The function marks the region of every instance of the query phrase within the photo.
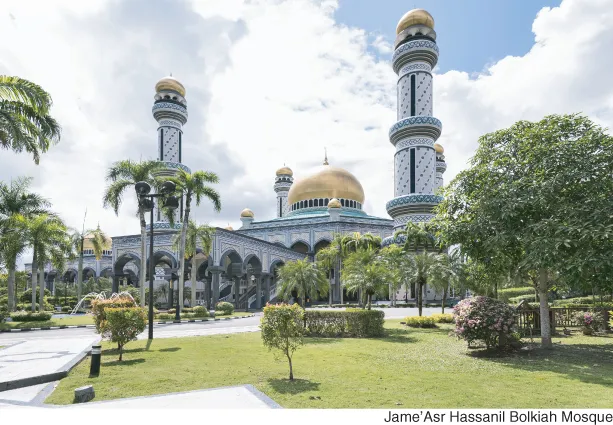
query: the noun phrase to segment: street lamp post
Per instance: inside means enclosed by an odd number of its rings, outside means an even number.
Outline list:
[[[162,184],[159,194],[150,194],[151,186],[146,182],[139,182],[134,186],[139,197],[139,202],[145,212],[150,211],[150,239],[149,262],[149,290],[148,339],[153,339],[153,286],[155,266],[153,259],[154,229],[154,219],[153,215],[154,207],[154,203],[153,198],[160,197],[165,197],[164,207],[168,208],[172,210],[178,208],[178,198],[170,195],[176,190],[176,186],[172,181],[167,181]]]

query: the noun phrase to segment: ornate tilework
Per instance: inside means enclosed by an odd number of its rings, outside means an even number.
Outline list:
[[[438,47],[435,42],[426,40],[418,40],[409,42],[402,45],[398,48],[395,51],[392,58],[393,63],[398,57],[407,52],[412,50],[423,49],[429,49],[434,50],[438,55],[439,51]]]
[[[392,126],[389,132],[390,136],[396,132],[407,126],[416,125],[431,125],[436,127],[442,130],[442,123],[436,118],[429,116],[413,116],[399,121]]]
[[[159,127],[166,126],[174,127],[180,129],[183,127],[179,121],[173,120],[163,119],[158,122]]]
[[[414,215],[409,215],[398,217],[394,219],[394,226],[395,228],[403,226],[408,222],[419,223],[424,222],[428,222],[434,218],[434,214],[416,214]]]
[[[437,204],[442,201],[443,198],[437,195],[423,194],[411,194],[396,198],[390,201],[386,205],[386,209],[388,210],[391,208],[396,207],[401,205],[425,203],[426,204]]]
[[[187,109],[183,106],[174,103],[164,102],[158,102],[153,105],[152,110],[153,111],[155,111],[161,109],[169,109],[178,111],[186,115],[187,117]]]
[[[404,149],[415,146],[422,146],[434,148],[434,140],[429,138],[410,138],[408,139],[404,139],[397,142],[396,145],[397,152]]]
[[[424,72],[431,72],[432,67],[428,63],[424,62],[416,62],[418,63],[413,63],[406,65],[400,69],[399,74],[398,72],[399,78],[399,79],[411,72],[421,71]]]

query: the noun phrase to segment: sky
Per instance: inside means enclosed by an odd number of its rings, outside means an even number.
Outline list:
[[[538,120],[548,114],[582,112],[602,126],[613,127],[613,0],[536,0],[462,1],[440,0],[404,2],[395,0],[206,0],[3,0],[0,15],[0,39],[11,41],[0,44],[0,74],[16,75],[37,82],[54,97],[52,113],[64,128],[60,143],[49,150],[36,167],[29,155],[0,150],[0,180],[7,181],[18,176],[33,176],[33,189],[47,197],[69,226],[80,228],[87,208],[86,228],[99,225],[111,236],[139,233],[134,196],[128,194],[118,215],[101,207],[107,168],[120,159],[157,159],[157,124],[151,114],[155,83],[170,72],[186,86],[189,118],[184,128],[183,162],[194,170],[210,170],[219,174],[222,211],[217,214],[207,200],[194,210],[195,220],[214,225],[240,227],[239,214],[246,206],[253,210],[257,221],[275,217],[274,171],[285,164],[293,169],[295,178],[305,177],[321,164],[326,147],[330,164],[348,169],[362,182],[366,197],[364,208],[369,214],[386,217],[385,203],[393,197],[393,147],[386,136],[396,117],[396,79],[390,63],[396,25],[402,15],[415,6],[427,9],[434,17],[440,56],[434,79],[434,115],[444,123],[440,143],[444,146],[448,168],[444,176],[446,183],[466,166],[482,135],[511,125],[520,119]]]

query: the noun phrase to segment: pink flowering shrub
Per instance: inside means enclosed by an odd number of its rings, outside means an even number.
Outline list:
[[[575,321],[586,329],[593,331],[599,331],[605,329],[605,322],[604,315],[599,312],[577,312],[574,317]]]
[[[511,340],[516,322],[514,309],[504,302],[494,299],[482,296],[472,298],[468,298],[461,301],[454,307],[453,313],[455,324],[455,329],[454,333],[458,338],[466,340],[470,344],[476,341],[482,341],[488,348],[508,345]]]

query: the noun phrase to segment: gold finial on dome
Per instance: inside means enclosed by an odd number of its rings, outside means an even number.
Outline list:
[[[434,146],[436,152],[442,154],[444,153],[444,149],[441,144],[435,143]]]
[[[254,213],[248,208],[246,208],[241,212],[240,217],[243,218],[254,218]]]
[[[171,75],[161,79],[155,84],[155,89],[158,94],[160,91],[167,90],[175,91],[184,97],[186,93],[185,88],[178,80]]]
[[[431,29],[434,29],[434,20],[432,16],[426,10],[422,9],[413,9],[405,14],[398,23],[396,30],[396,34],[400,34],[404,30],[409,27],[415,25],[423,25]]]
[[[328,206],[328,208],[341,208],[342,206],[339,200],[335,198],[333,198],[329,201]]]
[[[288,167],[284,166],[276,171],[276,175],[278,176],[285,175],[293,176],[293,171]]]
[[[224,230],[232,231],[235,229],[231,228],[233,227],[228,224],[228,226],[224,228],[226,229]]]

